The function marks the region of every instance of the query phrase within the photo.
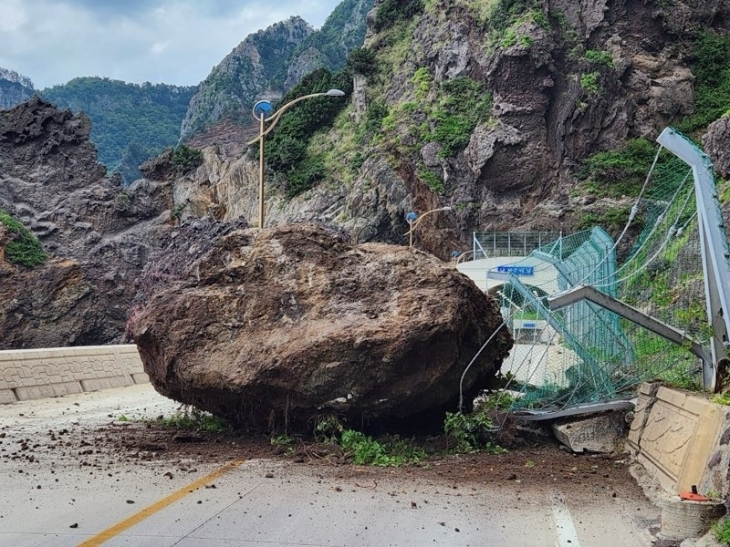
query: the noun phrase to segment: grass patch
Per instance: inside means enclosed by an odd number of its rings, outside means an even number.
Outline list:
[[[726,113],[730,104],[730,35],[719,34],[712,31],[705,31],[699,35],[694,45],[694,51],[692,65],[692,71],[695,78],[695,113],[677,125],[681,131],[688,133],[703,129],[708,125]]]
[[[358,431],[348,429],[343,431],[339,443],[344,450],[352,453],[354,463],[358,465],[389,466],[396,467],[416,463],[426,458],[427,454],[424,450],[416,446],[410,441],[397,438],[393,440],[381,442]]]
[[[232,427],[224,420],[209,413],[190,406],[186,406],[172,415],[167,417],[161,416],[148,422],[161,427],[189,430],[199,432],[203,432],[218,433],[226,431],[231,431]],[[122,421],[122,416],[118,419]]]
[[[614,66],[613,58],[609,52],[600,50],[587,50],[584,55],[585,59],[592,63],[605,66],[611,68],[615,67]]]
[[[41,264],[46,260],[47,256],[38,238],[19,221],[0,208],[0,222],[11,232],[12,236],[11,240],[5,245],[5,255],[7,260],[11,263],[27,267],[32,268]]]
[[[714,524],[711,529],[717,540],[722,544],[726,546],[730,546],[730,519],[726,518]]]
[[[593,96],[602,93],[603,89],[600,84],[599,80],[601,75],[597,72],[592,72],[580,75],[580,84],[584,91]]]

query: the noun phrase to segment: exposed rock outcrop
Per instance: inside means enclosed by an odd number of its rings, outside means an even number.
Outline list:
[[[0,334],[2,338],[0,349],[60,347],[72,345],[93,345],[110,340],[119,335],[105,315],[103,298],[91,283],[78,263],[68,259],[55,259],[30,271],[0,263]]]
[[[468,248],[473,231],[506,230],[572,230],[582,217],[580,202],[573,199],[577,185],[575,170],[587,156],[617,147],[632,137],[655,138],[663,128],[694,112],[694,77],[690,69],[692,29],[728,30],[730,1],[678,2],[591,0],[548,0],[520,4],[520,14],[491,15],[459,0],[440,0],[412,18],[407,47],[395,47],[389,33],[373,30],[381,0],[371,12],[366,45],[378,61],[376,73],[357,75],[350,116],[365,137],[355,145],[357,152],[349,153],[340,143],[351,141],[352,126],[332,130],[325,140],[318,136],[328,167],[326,180],[294,199],[285,196],[278,174],[267,173],[267,225],[312,221],[330,222],[347,229],[353,240],[403,242],[407,226],[403,218],[408,211],[423,212],[449,204],[451,211],[430,217],[418,228],[419,246],[445,259],[453,250]],[[209,180],[200,172],[180,183],[186,195],[195,196],[221,220],[241,215],[252,223],[256,222],[256,153],[253,149],[248,159],[211,159],[220,178]],[[481,85],[481,96],[491,96],[491,107],[471,129],[467,146],[452,153],[436,138],[445,103],[475,98],[445,94],[444,86],[460,79]],[[464,115],[460,113],[442,133],[461,132]],[[384,132],[377,116],[387,115],[389,126]],[[373,123],[370,110],[380,109]],[[375,123],[371,135],[363,126]]]
[[[352,246],[331,230],[312,224],[283,226],[274,230],[237,230],[219,239],[203,257],[189,265],[186,277],[155,294],[133,313],[128,327],[139,348],[146,370],[158,392],[252,428],[303,427],[315,414],[335,413],[357,423],[415,419],[418,415],[455,405],[459,395],[459,381],[470,360],[502,322],[496,302],[479,291],[469,279],[430,256],[413,249],[379,244]],[[467,396],[492,377],[512,344],[507,330],[502,328],[466,375],[464,387]]]
[[[0,348],[41,347],[45,345],[102,344],[118,338],[123,331],[129,306],[137,291],[135,281],[159,235],[168,231],[172,202],[169,184],[140,180],[125,191],[118,179],[105,178],[105,167],[96,162],[96,151],[88,139],[91,125],[87,116],[60,110],[35,97],[0,116],[0,207],[29,228],[41,241],[46,252],[59,259],[32,270],[22,267],[4,267],[2,310],[0,314]]]
[[[281,97],[282,90],[275,86],[275,78],[280,69],[290,61],[295,50],[314,30],[306,21],[299,17],[292,17],[286,21],[278,23],[249,36],[228,55],[221,62],[200,85],[197,92],[192,98],[181,128],[181,138],[186,139],[226,118],[237,117],[247,120],[250,116],[250,109],[256,100],[266,98],[275,99]]]
[[[706,134],[703,139],[704,150],[712,160],[715,169],[718,174],[726,179],[730,177],[730,115],[726,115],[721,118],[710,125]]]
[[[222,61],[201,84],[198,91],[191,101],[181,129],[181,139],[193,146],[200,148],[216,144],[225,157],[237,158],[246,143],[259,129],[250,111],[257,100],[277,101],[306,75],[319,68],[338,70],[344,66],[347,55],[353,48],[362,46],[365,32],[365,17],[374,0],[343,0],[327,19],[321,29],[315,30],[300,17],[293,17],[249,36]]]

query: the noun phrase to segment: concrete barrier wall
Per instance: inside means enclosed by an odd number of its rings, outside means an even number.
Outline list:
[[[727,464],[730,459],[730,451],[727,446],[730,441],[730,408],[709,402],[705,397],[688,394],[656,384],[643,384],[640,389],[638,401],[628,437],[629,447],[647,470],[656,477],[664,489],[671,495],[690,490],[692,485],[697,485],[703,495],[712,492],[723,496],[728,494],[729,481]]]
[[[144,372],[136,345],[119,345],[115,346],[92,346],[44,349],[0,351],[0,403],[9,403],[26,400],[60,396],[72,393],[77,393],[149,382],[148,376]]]

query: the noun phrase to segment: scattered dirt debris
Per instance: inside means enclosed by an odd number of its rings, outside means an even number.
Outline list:
[[[82,427],[57,432],[49,431],[35,442],[7,435],[0,446],[0,463],[21,460],[27,462],[30,471],[34,465],[50,465],[61,460],[73,460],[73,465],[92,468],[94,472],[109,473],[118,472],[118,464],[160,465],[161,476],[172,478],[175,473],[194,473],[207,464],[221,464],[240,459],[270,459],[295,465],[316,466],[317,473],[343,479],[357,479],[357,485],[377,484],[378,477],[396,474],[441,483],[456,496],[468,495],[478,484],[506,481],[523,485],[526,497],[537,488],[552,489],[557,484],[568,491],[572,489],[599,496],[639,499],[645,496],[628,471],[630,460],[624,453],[575,455],[563,449],[551,438],[540,436],[529,437],[505,454],[446,454],[446,440],[442,437],[417,438],[415,443],[436,454],[417,464],[397,468],[362,466],[352,464],[352,457],[339,446],[319,443],[313,439],[297,438],[284,453],[265,436],[242,436],[231,433],[195,433],[196,443],[175,442],[175,438],[190,433],[159,425],[130,422],[122,424],[113,422],[105,426],[86,429]]]

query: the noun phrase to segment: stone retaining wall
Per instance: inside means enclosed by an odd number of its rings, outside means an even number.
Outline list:
[[[705,397],[685,393],[656,384],[643,384],[640,389],[638,401],[628,437],[628,445],[639,461],[659,482],[668,493],[673,495],[690,490],[692,485],[697,485],[700,493],[724,496],[730,493],[730,479],[728,471],[730,456],[730,408],[709,402]]]
[[[0,403],[12,403],[18,401],[50,397],[150,382],[143,369],[136,345],[118,345],[116,346],[92,346],[44,349],[0,351]]]

